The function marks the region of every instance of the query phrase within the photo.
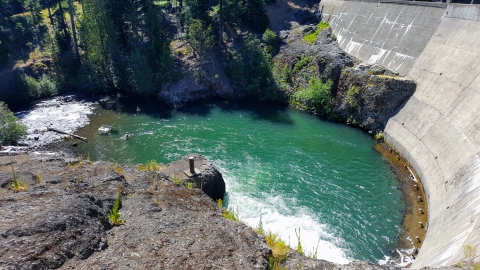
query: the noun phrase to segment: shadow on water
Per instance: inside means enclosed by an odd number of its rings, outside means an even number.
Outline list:
[[[288,113],[288,105],[279,103],[261,102],[247,99],[227,100],[216,98],[211,98],[208,100],[198,101],[182,108],[174,109],[163,103],[155,99],[143,97],[122,95],[123,96],[112,98],[111,102],[98,102],[103,109],[109,110],[113,110],[120,113],[136,114],[137,107],[140,108],[140,113],[148,115],[155,118],[164,119],[169,119],[173,116],[175,111],[183,113],[187,115],[191,115],[203,117],[208,117],[215,108],[220,108],[223,112],[234,113],[244,112],[250,114],[254,120],[265,120],[280,124],[294,124]]]

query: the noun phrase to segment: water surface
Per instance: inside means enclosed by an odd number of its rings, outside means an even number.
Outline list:
[[[222,173],[226,182],[227,193],[225,200],[230,208],[236,211],[240,219],[255,228],[262,216],[264,229],[277,233],[292,247],[296,246],[295,228],[301,228],[301,241],[306,254],[312,254],[318,243],[318,258],[343,263],[353,260],[365,260],[377,262],[390,254],[397,242],[395,238],[400,232],[402,217],[403,204],[397,182],[387,163],[372,147],[376,143],[373,139],[361,131],[345,125],[324,121],[315,116],[291,108],[252,102],[247,103],[222,101],[198,104],[190,108],[181,110],[171,110],[155,101],[128,98],[106,108],[97,108],[89,126],[79,131],[79,135],[88,137],[89,142],[78,145],[78,151],[94,160],[105,160],[128,163],[143,163],[152,159],[165,164],[176,160],[188,153],[198,153],[207,157]],[[98,134],[97,129],[103,124],[114,125],[116,132],[107,136]],[[127,141],[121,138],[127,131],[133,136]],[[135,116],[137,105],[142,111]]]

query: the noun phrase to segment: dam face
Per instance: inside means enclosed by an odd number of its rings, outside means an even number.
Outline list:
[[[365,62],[381,64],[417,81],[417,90],[404,106],[389,121],[385,130],[385,140],[407,159],[420,176],[425,189],[429,210],[428,230],[420,252],[411,268],[451,266],[465,259],[464,246],[469,245],[480,250],[480,157],[480,16],[479,7],[474,5],[445,4],[437,3],[430,7],[428,2],[420,6],[401,3],[382,3],[343,1],[321,1],[322,19],[330,22],[342,48]]]

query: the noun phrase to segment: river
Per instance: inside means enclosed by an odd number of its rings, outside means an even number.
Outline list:
[[[153,160],[165,164],[176,160],[188,153],[198,153],[207,157],[219,170],[225,179],[227,192],[225,201],[229,208],[235,211],[241,220],[252,227],[257,227],[261,216],[264,229],[278,234],[286,243],[295,248],[297,244],[295,229],[301,228],[301,242],[306,255],[312,255],[318,244],[317,258],[340,263],[347,263],[352,260],[364,260],[378,262],[391,254],[397,243],[396,237],[400,234],[404,205],[399,184],[389,165],[373,147],[375,140],[360,130],[342,124],[334,123],[289,107],[255,102],[240,102],[218,101],[199,103],[185,109],[175,110],[168,108],[154,100],[124,97],[113,103],[105,102],[101,105],[95,105],[94,114],[90,116],[91,124],[75,133],[88,138],[88,142],[80,142],[77,147],[72,147],[76,152],[91,159],[135,164]],[[97,130],[103,124],[113,125],[114,131],[108,135],[100,135]],[[127,131],[131,136],[128,141],[121,138]],[[138,105],[140,114],[135,113]]]

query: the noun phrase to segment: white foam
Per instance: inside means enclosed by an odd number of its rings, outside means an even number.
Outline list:
[[[273,194],[262,193],[255,197],[250,196],[247,192],[240,192],[242,187],[227,172],[223,175],[226,183],[228,194],[228,207],[236,212],[240,220],[253,228],[257,228],[261,216],[264,231],[276,233],[284,242],[295,250],[297,247],[297,238],[295,232],[300,227],[300,235],[302,247],[305,254],[311,257],[318,245],[317,258],[341,264],[347,264],[350,260],[346,257],[347,250],[340,247],[345,240],[333,235],[329,230],[328,226],[319,222],[314,213],[304,207],[296,206],[295,198],[286,198]]]

